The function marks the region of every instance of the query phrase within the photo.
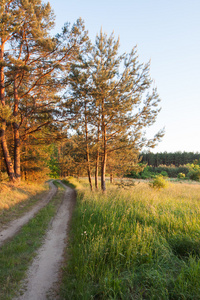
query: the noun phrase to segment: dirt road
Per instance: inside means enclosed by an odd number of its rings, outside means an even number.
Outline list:
[[[32,218],[33,218],[36,213],[42,208],[47,205],[47,204],[57,192],[57,188],[50,180],[49,184],[50,186],[50,190],[47,195],[44,196],[36,206],[34,206],[34,208],[21,217],[13,221],[6,225],[6,228],[0,232],[0,248],[6,240],[14,236],[21,228],[24,225]]]
[[[76,195],[74,190],[70,188],[65,186],[66,189],[62,203],[48,231],[42,247],[39,249],[38,254],[34,260],[28,272],[27,278],[22,285],[23,286],[24,294],[14,299],[19,300],[33,300],[58,299],[54,288],[58,285],[60,267],[63,259],[63,254],[66,243],[68,224],[73,208],[75,204]]]

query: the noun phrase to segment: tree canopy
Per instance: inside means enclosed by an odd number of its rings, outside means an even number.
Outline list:
[[[101,172],[101,188],[104,192],[106,188],[105,182],[106,170],[112,173],[117,172],[121,174],[137,163],[139,153],[143,147],[153,147],[158,140],[163,136],[163,131],[158,132],[152,139],[145,139],[144,129],[153,125],[160,110],[159,104],[160,100],[156,89],[150,76],[150,63],[144,64],[139,62],[136,46],[130,53],[119,54],[119,39],[115,39],[114,34],[108,36],[101,31],[97,36],[94,44],[90,41],[81,19],[77,20],[73,26],[66,23],[61,33],[51,36],[51,30],[54,25],[54,16],[49,3],[44,3],[40,0],[3,0],[0,5],[0,124],[0,132],[2,153],[9,178],[13,181],[20,180],[22,170],[30,170],[26,163],[35,155],[35,163],[41,155],[38,145],[50,144],[64,138],[64,144],[58,144],[54,150],[49,150],[49,162],[47,166],[54,167],[56,156],[59,164],[55,169],[61,173],[65,173],[63,167],[66,161],[71,165],[68,169],[73,168],[80,171],[80,166],[87,172],[91,188],[93,190],[92,174],[95,174],[95,187],[98,188],[98,176]],[[75,134],[73,138],[66,140],[69,134],[68,129]],[[58,152],[62,149],[62,157]]]
[[[102,190],[106,190],[105,183],[106,168],[108,157],[113,156],[120,151],[124,153],[124,161],[126,161],[126,151],[130,148],[129,155],[138,155],[143,146],[152,147],[163,135],[162,130],[151,140],[146,139],[144,135],[144,128],[153,125],[160,110],[159,105],[160,100],[156,88],[152,86],[152,81],[149,74],[149,63],[145,64],[139,64],[136,47],[128,54],[119,55],[119,38],[117,41],[113,34],[109,37],[101,31],[97,37],[94,45],[92,45],[84,55],[79,58],[79,61],[71,65],[69,76],[69,86],[65,96],[65,104],[69,109],[68,113],[78,116],[73,124],[73,128],[75,129],[85,137],[85,155],[87,162],[89,179],[91,184],[91,157],[96,161],[95,165],[98,170],[99,160],[101,164],[101,186]],[[117,158],[115,163],[117,165]]]

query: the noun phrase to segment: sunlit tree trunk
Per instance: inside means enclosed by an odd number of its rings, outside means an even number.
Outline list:
[[[22,180],[21,179],[21,170],[20,151],[20,141],[19,126],[16,120],[13,122],[14,138],[14,166],[15,176],[18,181]],[[13,115],[15,118],[19,115],[18,114],[19,98],[17,88],[17,75],[14,81],[14,108]]]
[[[2,119],[1,121],[0,134],[2,150],[4,159],[6,166],[7,172],[10,180],[14,182],[15,181],[15,177],[14,170],[8,147],[7,143],[6,134],[6,120]],[[0,71],[0,99],[2,107],[3,108],[5,108],[6,104],[5,103],[5,88],[4,69],[3,64],[4,58],[4,54],[5,42],[2,41],[1,43],[0,54],[0,64],[1,62]]]
[[[87,116],[86,113],[87,115],[86,108],[86,103],[85,105],[85,131],[86,147],[86,154],[87,168],[88,178],[91,190],[93,190],[92,180],[91,175],[90,157],[89,149],[88,132]]]
[[[101,188],[104,193],[106,191],[106,187],[105,178],[106,172],[107,156],[107,147],[106,132],[106,128],[104,119],[104,115],[103,108],[102,109],[102,130],[103,146],[102,160],[101,173]]]
[[[98,191],[98,179],[99,163],[99,127],[98,125],[97,140],[97,151],[96,155],[95,170],[95,187]]]

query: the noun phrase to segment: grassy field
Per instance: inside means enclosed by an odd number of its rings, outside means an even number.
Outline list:
[[[167,189],[155,190],[146,183],[142,182],[124,190],[110,185],[106,194],[96,193],[91,193],[88,189],[80,190],[78,194],[78,200],[73,219],[71,238],[68,253],[68,262],[63,272],[62,299],[176,299],[200,299],[200,184],[170,183]]]

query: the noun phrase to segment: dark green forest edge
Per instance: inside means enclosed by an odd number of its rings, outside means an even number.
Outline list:
[[[130,178],[147,179],[152,178],[160,174],[166,177],[172,178],[185,179],[189,179],[199,181],[200,179],[200,154],[191,152],[179,152],[169,153],[166,152],[162,153],[142,153],[140,156],[140,164],[138,164],[138,169],[133,170],[125,175]]]

